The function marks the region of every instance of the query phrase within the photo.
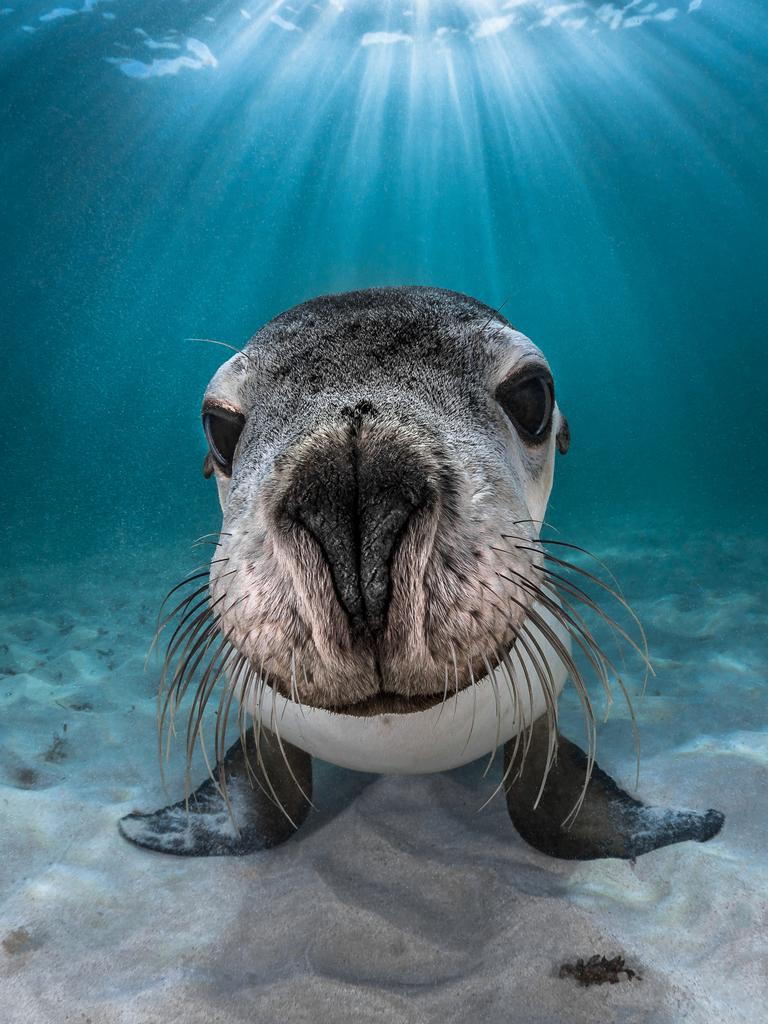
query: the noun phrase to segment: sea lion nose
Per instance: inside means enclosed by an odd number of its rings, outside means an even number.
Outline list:
[[[416,456],[399,445],[366,443],[355,429],[350,429],[347,443],[313,451],[311,458],[294,467],[291,484],[283,502],[283,514],[309,532],[321,549],[332,577],[337,597],[355,629],[377,634],[384,630],[390,593],[390,566],[399,541],[412,515],[435,497],[434,486]]]

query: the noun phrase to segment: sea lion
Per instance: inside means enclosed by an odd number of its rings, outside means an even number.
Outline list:
[[[167,724],[189,688],[194,691],[187,732],[187,754],[190,758],[209,696],[220,691],[212,775],[190,798],[151,814],[130,814],[119,823],[123,835],[138,845],[182,855],[241,854],[272,846],[292,836],[311,807],[312,755],[351,768],[384,773],[446,770],[504,747],[503,789],[512,821],[525,840],[547,854],[563,858],[632,857],[686,839],[707,840],[720,831],[723,815],[649,808],[620,789],[594,762],[594,715],[581,670],[570,652],[572,640],[605,686],[614,668],[584,624],[577,602],[592,603],[582,588],[562,575],[567,560],[547,553],[539,535],[553,481],[555,454],[569,449],[569,428],[556,400],[552,372],[541,351],[500,313],[465,295],[430,287],[374,288],[313,299],[274,318],[218,370],[206,390],[201,414],[209,447],[203,473],[216,479],[223,517],[208,574],[163,620],[179,619],[166,655],[161,724]],[[569,675],[582,697],[589,740],[586,755],[558,731],[557,697]],[[225,722],[236,707],[241,738],[227,751]]]

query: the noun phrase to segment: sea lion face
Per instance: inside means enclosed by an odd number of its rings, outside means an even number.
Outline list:
[[[276,690],[305,704],[359,714],[419,710],[488,671],[513,642],[533,599],[528,576],[541,559],[533,548],[552,485],[555,448],[567,446],[567,426],[556,405],[551,373],[541,351],[497,313],[468,297],[432,288],[391,288],[328,296],[300,305],[271,321],[217,372],[205,394],[203,416],[223,514],[222,537],[211,570],[211,603],[221,634]]]

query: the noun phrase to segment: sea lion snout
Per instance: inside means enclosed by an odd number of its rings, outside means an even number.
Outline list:
[[[342,409],[336,429],[320,431],[304,441],[298,458],[287,460],[282,491],[276,510],[276,523],[279,530],[304,530],[318,547],[330,574],[337,599],[348,619],[353,635],[371,640],[384,633],[391,594],[391,568],[418,512],[421,521],[439,515],[441,479],[445,477],[414,431],[394,422],[380,423],[372,406],[362,404]],[[420,559],[428,559],[434,530],[418,530]]]

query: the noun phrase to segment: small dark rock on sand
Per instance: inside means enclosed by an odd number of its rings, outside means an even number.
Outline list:
[[[640,975],[632,969],[626,966],[624,958],[618,955],[610,959],[597,954],[585,960],[581,958],[577,959],[575,963],[563,963],[559,970],[559,977],[574,977],[580,985],[585,987],[607,983],[615,984],[623,980],[641,979]]]

